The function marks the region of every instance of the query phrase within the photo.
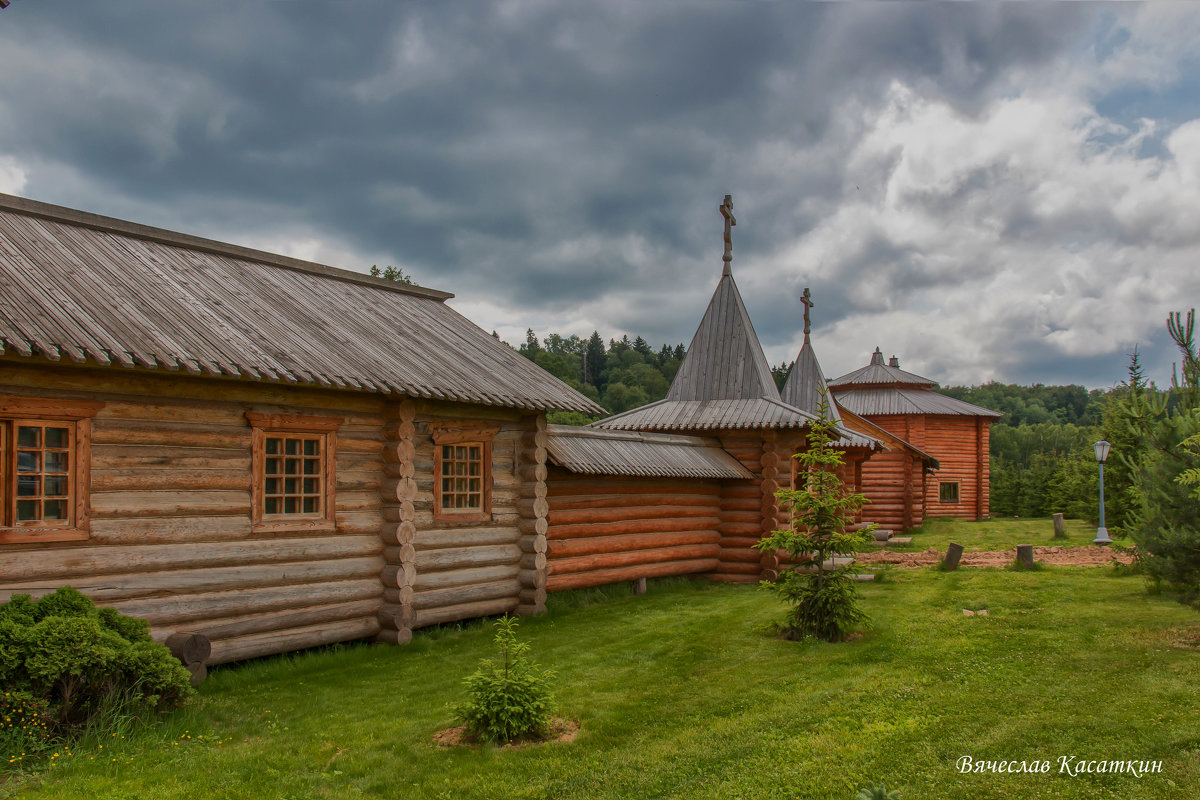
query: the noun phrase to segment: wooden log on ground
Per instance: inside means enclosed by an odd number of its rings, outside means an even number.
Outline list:
[[[1021,544],[1017,546],[1017,563],[1021,568],[1032,569],[1035,565],[1033,544]]]
[[[329,644],[373,637],[381,630],[378,621],[372,618],[336,622],[217,641],[213,643],[213,650],[208,662],[212,665]]]
[[[719,562],[714,558],[644,564],[560,575],[552,574],[546,587],[550,592],[630,581],[643,576],[648,578],[675,575],[706,573],[715,571]]]
[[[1052,515],[1054,534],[1054,538],[1065,538],[1066,534],[1064,517],[1063,513],[1056,513]]]
[[[943,561],[944,568],[947,570],[953,570],[957,569],[964,551],[964,547],[959,544],[950,542],[946,554]]]

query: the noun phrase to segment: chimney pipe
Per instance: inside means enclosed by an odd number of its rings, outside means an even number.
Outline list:
[[[900,364],[897,356],[892,355],[889,360],[889,366],[892,367],[899,368]]]

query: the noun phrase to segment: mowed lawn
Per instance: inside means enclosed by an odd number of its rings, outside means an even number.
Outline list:
[[[621,590],[552,597],[549,615],[520,623],[537,661],[556,670],[560,712],[583,723],[577,741],[514,749],[445,749],[433,744],[434,733],[450,724],[463,679],[490,650],[490,625],[419,633],[409,647],[356,646],[216,669],[192,705],[153,729],[83,746],[37,776],[9,777],[0,795],[36,798],[660,798],[848,798],[871,781],[902,789],[904,798],[1178,798],[1200,796],[1200,614],[1165,597],[1147,596],[1141,577],[1114,575],[1109,568],[1046,568],[1030,572],[972,569],[947,574],[929,569],[889,571],[882,582],[860,586],[872,622],[861,639],[839,645],[783,642],[765,632],[782,610],[772,595],[753,586],[721,586],[685,580],[655,584],[640,598]],[[1162,760],[1162,772],[1143,776],[1058,774],[1058,757]],[[1053,762],[1050,775],[958,774],[955,764],[961,758]],[[965,617],[961,611],[986,608],[990,615]]]
[[[1096,535],[1096,526],[1081,520],[1065,519],[1065,537],[1055,538],[1052,518],[1011,518],[995,517],[989,520],[973,522],[944,518],[928,518],[921,527],[900,535],[913,538],[911,544],[887,548],[904,552],[924,551],[932,547],[944,552],[950,542],[958,542],[968,551],[997,551],[1011,549],[1021,544],[1044,546],[1077,547],[1091,545]],[[1115,538],[1117,545],[1132,545],[1131,540]],[[1110,536],[1116,537],[1116,531],[1110,531]]]

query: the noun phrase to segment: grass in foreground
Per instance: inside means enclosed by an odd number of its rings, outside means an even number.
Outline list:
[[[1083,520],[1065,520],[1066,538],[1054,538],[1053,521],[1049,518],[996,518],[978,522],[947,518],[929,518],[920,527],[896,536],[912,536],[912,543],[904,546],[892,546],[887,549],[905,552],[927,551],[931,546],[943,552],[952,541],[963,545],[967,551],[995,551],[1011,549],[1020,544],[1043,546],[1075,547],[1091,545],[1096,535],[1096,528]],[[1116,539],[1118,545],[1131,545],[1129,540]]]
[[[556,670],[560,713],[583,721],[577,741],[516,749],[442,750],[431,743],[435,732],[451,724],[450,706],[462,698],[462,680],[491,649],[490,625],[419,633],[410,647],[359,646],[216,669],[191,706],[155,729],[136,731],[99,749],[92,741],[40,776],[12,779],[0,793],[33,798],[613,798],[848,798],[872,781],[904,789],[904,798],[1180,798],[1200,793],[1200,615],[1168,598],[1147,596],[1138,577],[1116,577],[1105,569],[1047,568],[1036,572],[893,570],[883,583],[863,585],[864,606],[874,623],[860,640],[838,645],[783,642],[762,633],[783,611],[772,596],[756,588],[677,582],[655,585],[641,598],[620,591],[553,597],[551,614],[520,625],[538,663]],[[1162,760],[1162,773],[1143,776],[1057,774],[1057,758]],[[1052,775],[959,775],[954,764],[961,757],[1052,761]],[[964,617],[961,610],[985,608],[990,616]]]

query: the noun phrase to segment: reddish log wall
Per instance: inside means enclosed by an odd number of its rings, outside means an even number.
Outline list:
[[[718,482],[687,479],[639,478],[575,475],[550,467],[548,485],[547,590],[554,591],[603,585],[645,577],[713,572],[718,566],[721,491]]]
[[[923,497],[925,516],[935,517],[942,516],[969,519],[981,519],[987,516],[989,507],[989,424],[985,418],[958,416],[882,415],[867,417],[870,421],[907,441],[938,459],[941,468],[924,478],[917,462],[913,462],[908,480],[903,484],[919,503]],[[895,506],[895,489],[887,490],[886,483],[896,478],[895,464],[890,464],[886,454],[871,459],[864,467],[864,483],[872,470],[890,469],[892,474],[875,476],[876,491],[887,506]],[[941,482],[957,482],[959,487],[958,502],[941,502],[940,487]],[[864,514],[864,518],[876,521],[872,515],[884,510],[874,503]],[[876,497],[868,490],[868,497]]]

